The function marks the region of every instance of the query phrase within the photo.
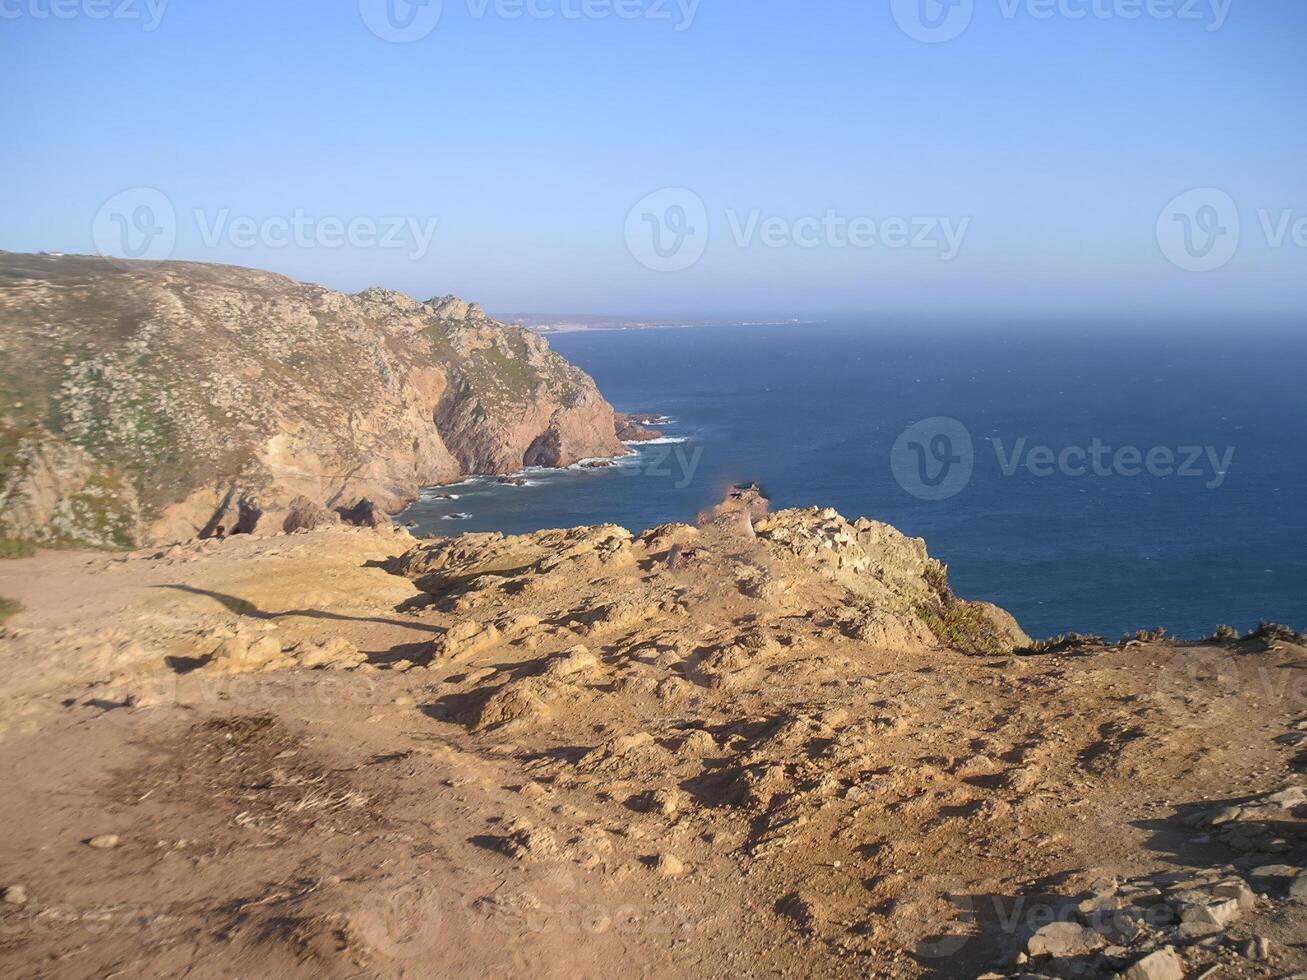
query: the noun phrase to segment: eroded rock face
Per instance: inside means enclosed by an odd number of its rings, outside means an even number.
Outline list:
[[[588,376],[554,353],[541,336],[490,320],[479,307],[450,296],[426,302],[376,287],[351,296],[259,271],[191,263],[111,264],[99,258],[0,254],[0,536],[53,543],[130,546],[217,535],[217,530],[262,533],[280,530],[296,497],[344,512],[366,499],[380,512],[394,513],[424,487],[472,473],[507,473],[531,463],[553,466],[626,452],[616,435],[612,411]]]
[[[699,522],[701,526],[665,525],[635,536],[615,525],[544,531],[526,535],[472,534],[420,544],[391,563],[391,570],[412,580],[442,606],[465,617],[431,646],[433,662],[466,656],[501,642],[501,621],[488,619],[478,611],[510,604],[518,618],[551,625],[558,635],[605,641],[614,636],[633,648],[656,640],[660,631],[681,629],[687,616],[700,617],[708,596],[721,597],[723,582],[733,608],[713,621],[750,623],[714,632],[685,653],[684,675],[705,687],[728,688],[749,682],[759,665],[784,659],[802,642],[796,619],[827,623],[821,630],[880,649],[922,650],[943,645],[969,653],[1008,653],[1031,642],[1010,615],[991,604],[958,600],[947,585],[947,570],[928,556],[924,542],[872,521],[849,522],[832,509],[792,509],[769,514],[761,493],[733,494]]]

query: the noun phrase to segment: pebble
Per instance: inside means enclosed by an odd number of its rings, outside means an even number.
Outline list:
[[[116,834],[103,834],[90,838],[86,843],[91,847],[97,849],[112,849],[118,847],[120,843],[120,837]]]
[[[18,906],[22,906],[26,904],[28,900],[28,894],[25,886],[20,884],[8,886],[3,889],[3,900],[6,904]]]

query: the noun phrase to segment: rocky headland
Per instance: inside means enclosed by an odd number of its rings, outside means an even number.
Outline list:
[[[25,543],[129,547],[237,532],[270,533],[347,518],[355,511],[394,513],[426,487],[473,474],[507,474],[528,465],[565,466],[583,459],[624,454],[612,411],[589,377],[553,352],[538,334],[495,322],[476,305],[449,296],[424,302],[380,288],[349,295],[250,269],[190,263],[126,263],[89,257],[0,253],[0,537],[11,551]]]

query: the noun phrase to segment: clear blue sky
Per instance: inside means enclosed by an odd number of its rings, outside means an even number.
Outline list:
[[[638,18],[571,18],[583,0],[534,0],[546,17],[503,18],[492,0],[445,0],[436,28],[414,43],[387,43],[367,28],[358,0],[170,0],[153,31],[148,0],[0,0],[0,130],[0,249],[94,252],[93,222],[107,200],[132,187],[159,189],[177,211],[174,257],[262,267],[351,291],[376,283],[423,297],[455,291],[501,313],[521,311],[707,315],[860,313],[909,310],[937,313],[1298,313],[1307,299],[1307,242],[1271,244],[1258,217],[1307,219],[1307,4],[1297,0],[1198,0],[1183,19],[1172,15],[1192,0],[975,0],[969,25],[953,40],[925,44],[900,30],[889,0],[700,0],[689,23],[674,0],[595,0],[597,10],[625,2]],[[323,247],[317,223],[305,243],[273,248],[260,231],[251,247],[227,231],[206,242],[205,229],[223,218],[288,219],[298,212],[311,218],[437,220],[430,248]],[[635,258],[625,236],[628,213],[643,196],[664,187],[689,188],[703,203],[708,222],[702,258],[686,269],[654,272]],[[1180,192],[1217,187],[1235,203],[1242,227],[1237,250],[1214,271],[1188,272],[1169,261],[1158,241],[1159,215]],[[850,219],[969,219],[953,259],[932,248],[847,247],[827,236],[804,248],[783,230],[830,213]],[[754,213],[782,220],[778,248],[734,233]],[[100,3],[140,17],[93,18]],[[51,3],[71,5],[72,17],[47,17]]]

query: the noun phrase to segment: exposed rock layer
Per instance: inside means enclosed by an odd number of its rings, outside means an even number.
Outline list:
[[[363,500],[392,513],[425,486],[473,473],[508,473],[528,464],[557,466],[625,452],[615,433],[613,413],[588,376],[551,351],[541,336],[491,320],[477,306],[449,296],[424,303],[377,287],[352,296],[251,269],[188,263],[112,263],[96,258],[0,254],[0,537],[58,543],[131,546],[231,531],[281,531],[296,497],[335,511],[353,509]]]

